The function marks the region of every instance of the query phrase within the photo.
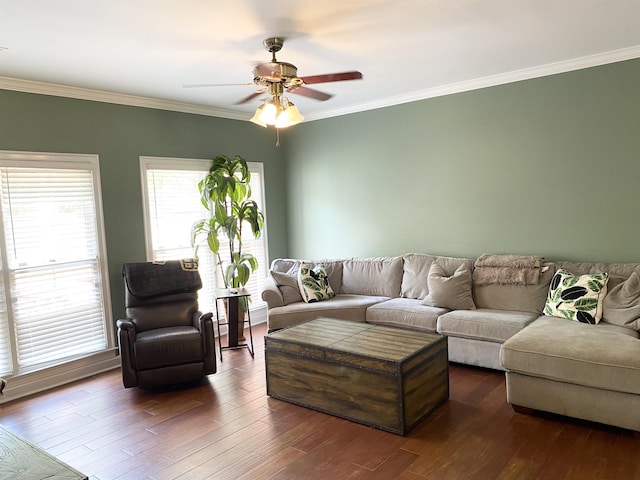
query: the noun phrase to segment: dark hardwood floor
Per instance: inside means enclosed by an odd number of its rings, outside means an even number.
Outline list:
[[[451,365],[450,373],[450,399],[404,438],[266,397],[263,340],[265,326],[255,327],[256,359],[252,359],[246,350],[225,350],[217,373],[193,388],[158,391],[123,388],[118,370],[0,406],[0,423],[96,480],[121,479],[364,479],[368,480],[467,479],[640,479],[640,438],[627,431],[559,417],[517,414],[506,404],[504,378],[502,373]]]

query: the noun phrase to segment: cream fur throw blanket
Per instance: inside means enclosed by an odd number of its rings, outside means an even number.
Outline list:
[[[482,254],[475,262],[473,277],[474,282],[479,285],[497,284],[533,285],[538,283],[540,274],[543,264],[543,257],[539,256],[505,255],[496,255]]]

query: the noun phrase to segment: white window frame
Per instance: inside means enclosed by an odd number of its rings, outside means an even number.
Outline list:
[[[152,243],[151,220],[147,172],[152,169],[186,171],[202,171],[204,176],[214,162],[210,159],[197,159],[166,157],[140,156],[140,171],[142,194],[146,255],[146,261],[154,261],[154,251]],[[264,265],[260,265],[264,270],[264,277],[268,275],[268,250],[266,220],[266,212],[264,180],[264,165],[259,162],[247,162],[251,172],[256,172],[260,175],[261,183],[261,198],[258,199],[265,217],[265,225],[263,229],[261,238],[264,246]],[[262,301],[258,291],[254,294],[250,308],[252,324],[266,322],[267,314],[266,302]],[[224,309],[219,309],[220,318],[224,317]],[[262,282],[264,278],[260,278],[258,283]],[[200,248],[206,248],[206,244]],[[224,326],[222,331],[226,331]]]
[[[97,263],[101,278],[102,305],[104,316],[105,349],[94,353],[73,357],[36,368],[29,368],[19,371],[15,343],[15,330],[12,320],[8,268],[2,268],[2,278],[7,297],[7,309],[13,371],[11,375],[6,376],[8,383],[4,397],[0,399],[0,403],[35,393],[115,368],[119,366],[114,332],[106,248],[99,162],[98,154],[73,154],[40,152],[8,151],[0,150],[0,165],[9,167],[59,169],[79,169],[92,171],[93,180],[96,230],[99,259]],[[4,229],[0,218],[1,264],[7,266],[7,254],[5,250]]]

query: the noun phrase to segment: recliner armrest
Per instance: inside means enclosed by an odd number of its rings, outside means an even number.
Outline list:
[[[138,385],[135,363],[135,356],[133,350],[133,346],[136,335],[134,323],[127,319],[119,319],[116,323],[118,330],[118,341],[121,360],[121,365],[123,381],[123,385],[126,387],[132,387]]]
[[[213,314],[210,312],[203,313],[200,311],[196,311],[193,315],[193,326],[202,332],[203,326],[206,322],[212,321]]]
[[[135,331],[135,327],[132,321],[131,321],[127,319],[118,319],[116,323],[117,328],[120,329],[130,331]]]
[[[213,314],[209,312],[203,314],[199,311],[194,313],[194,325],[200,332],[202,338],[204,353],[205,351],[204,364],[205,373],[210,374],[215,373],[217,368],[215,342],[215,336],[213,326]]]

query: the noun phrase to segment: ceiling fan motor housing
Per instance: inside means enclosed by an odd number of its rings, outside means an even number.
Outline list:
[[[281,83],[286,87],[294,85],[302,85],[303,81],[297,75],[297,67],[289,63],[283,62],[270,62],[257,65],[253,72],[254,76],[254,82],[257,84],[264,85],[270,83]]]

